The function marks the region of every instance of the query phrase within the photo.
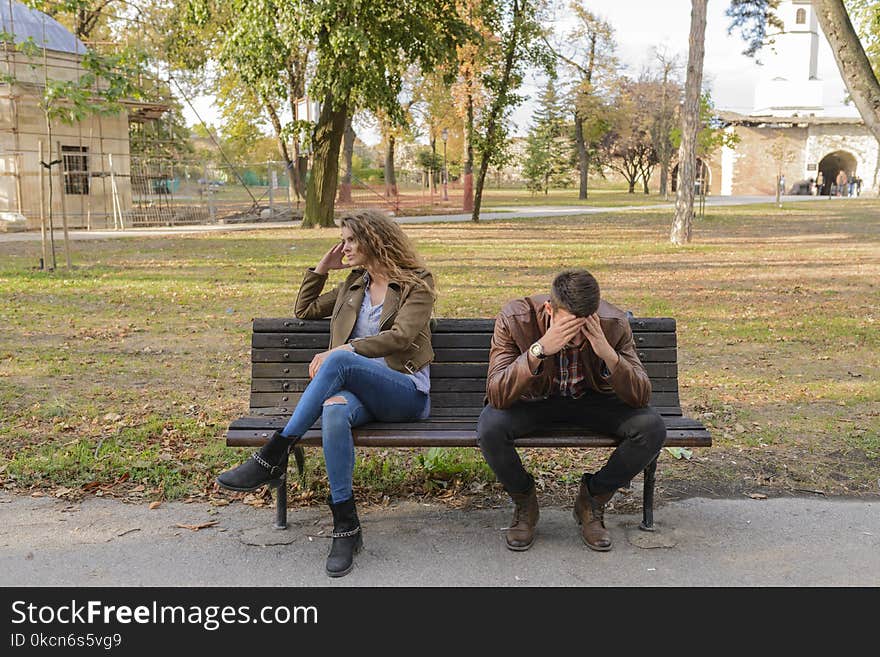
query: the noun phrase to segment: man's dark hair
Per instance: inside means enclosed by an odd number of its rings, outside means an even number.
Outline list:
[[[599,285],[594,276],[585,270],[566,270],[558,274],[554,279],[551,286],[550,301],[554,310],[562,308],[578,317],[585,317],[591,315],[597,311],[599,305],[600,295]]]

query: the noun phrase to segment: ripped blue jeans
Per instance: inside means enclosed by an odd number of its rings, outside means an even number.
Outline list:
[[[317,374],[304,391],[289,421],[281,433],[289,438],[303,436],[321,416],[322,443],[332,500],[336,504],[352,497],[352,482],[355,459],[355,453],[351,429],[371,421],[390,422],[403,422],[426,418],[430,408],[429,395],[416,389],[414,382],[409,376],[391,369],[382,363],[346,350],[336,350],[327,356]],[[325,402],[336,396],[346,401]]]

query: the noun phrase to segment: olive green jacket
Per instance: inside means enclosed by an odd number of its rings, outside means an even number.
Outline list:
[[[387,290],[380,319],[379,332],[374,336],[355,339],[350,342],[355,352],[366,357],[384,357],[387,365],[398,372],[413,373],[433,361],[430,325],[434,301],[433,294],[421,286],[390,280]],[[312,267],[306,270],[295,304],[296,318],[312,320],[331,317],[331,349],[348,342],[365,295],[366,273],[364,269],[354,269],[333,291],[321,294],[329,276],[316,273]],[[433,278],[431,272],[419,269],[418,274],[433,291]]]

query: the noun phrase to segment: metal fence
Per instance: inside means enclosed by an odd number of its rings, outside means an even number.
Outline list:
[[[131,158],[132,207],[123,214],[123,226],[170,226],[187,224],[263,220],[284,220],[301,216],[305,201],[292,190],[285,162],[272,162],[220,166],[202,162],[185,163]],[[446,210],[453,212],[462,207],[463,191],[459,181],[451,181],[444,185],[439,174],[434,176],[433,184],[424,172],[396,171],[396,185],[387,185],[380,179],[364,180],[353,174],[350,183],[339,182],[335,207],[340,210],[370,207],[394,213],[412,213],[422,210],[428,213]]]

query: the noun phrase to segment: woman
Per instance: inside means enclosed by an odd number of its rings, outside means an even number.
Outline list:
[[[286,472],[289,451],[318,418],[322,418],[322,443],[331,492],[328,502],[334,519],[333,541],[326,565],[327,574],[335,578],[351,572],[354,554],[362,548],[362,537],[351,485],[355,458],[351,428],[372,421],[393,422],[427,418],[430,411],[429,363],[433,360],[430,325],[435,296],[432,277],[398,224],[375,211],[364,211],[341,220],[341,241],[333,246],[314,268],[307,269],[296,301],[295,314],[300,319],[332,318],[330,349],[316,355],[308,367],[311,380],[283,431],[276,431],[265,446],[248,461],[216,478],[219,485],[235,491],[249,491],[271,482]],[[334,291],[321,294],[330,271],[353,268],[347,278]]]

